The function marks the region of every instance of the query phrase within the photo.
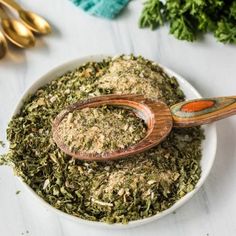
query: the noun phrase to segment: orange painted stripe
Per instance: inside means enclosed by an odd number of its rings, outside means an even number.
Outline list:
[[[186,112],[196,112],[204,110],[208,108],[210,108],[214,106],[215,102],[210,100],[201,100],[203,101],[199,101],[191,102],[186,104],[181,107],[181,111]]]

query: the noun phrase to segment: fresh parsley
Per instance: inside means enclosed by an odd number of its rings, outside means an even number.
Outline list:
[[[223,43],[236,43],[236,0],[226,0],[228,1],[220,0],[166,0],[165,2],[158,0],[148,0],[144,3],[144,7],[139,22],[141,28],[147,27],[153,29],[157,28],[168,22],[170,26],[170,33],[174,35],[177,39],[191,41],[196,40],[199,35],[208,32],[212,32],[217,39],[219,41]]]

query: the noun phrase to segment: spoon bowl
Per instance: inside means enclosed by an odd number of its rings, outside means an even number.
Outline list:
[[[173,125],[171,112],[166,104],[160,101],[153,100],[144,98],[144,96],[140,95],[107,95],[93,98],[73,104],[58,114],[53,123],[52,130],[53,135],[53,139],[57,145],[62,151],[71,156],[80,160],[95,161],[115,160],[137,154],[144,151],[149,149],[155,146],[163,140],[164,140],[171,130]],[[89,153],[78,151],[73,151],[64,143],[63,139],[59,134],[59,130],[58,128],[62,120],[70,113],[74,111],[79,109],[103,106],[104,105],[111,105],[115,106],[124,107],[130,109],[139,117],[144,120],[147,126],[147,133],[145,137],[138,143],[125,149],[119,149],[115,151],[110,152],[106,152],[102,154],[96,153]]]
[[[47,21],[45,19],[38,15],[32,12],[27,11],[23,10],[20,10],[19,13],[19,15],[23,23],[31,30],[37,33],[44,34],[48,34],[51,32],[51,28]]]
[[[1,31],[0,34],[0,60],[2,58],[6,55],[7,51],[7,43],[6,39],[2,33]]]
[[[35,38],[30,30],[23,24],[19,21],[14,19],[9,18],[9,17],[5,10],[1,5],[0,8],[0,12],[1,24],[6,37],[10,41],[14,44],[22,48],[29,48],[34,46],[35,44]]]
[[[19,16],[24,24],[31,30],[36,33],[43,34],[47,34],[51,32],[51,28],[47,21],[42,17],[35,13],[28,11],[24,10],[18,3],[13,0],[0,0],[0,2],[6,6],[15,10],[18,12]]]
[[[7,18],[2,20],[2,27],[8,40],[12,42],[14,44],[22,48],[29,48],[34,46],[35,44],[35,39],[33,35],[30,30],[29,30],[20,22],[14,19]]]

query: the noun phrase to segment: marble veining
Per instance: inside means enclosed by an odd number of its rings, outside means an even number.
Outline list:
[[[195,86],[203,96],[217,96],[236,95],[236,46],[217,43],[211,35],[207,35],[200,41],[193,43],[188,43],[174,39],[168,32],[168,28],[164,27],[158,31],[140,30],[137,23],[142,6],[141,0],[133,0],[117,20],[109,21],[89,16],[76,7],[68,0],[29,1],[21,0],[22,5],[46,17],[54,27],[54,32],[50,37],[38,38],[36,47],[29,50],[23,50],[10,47],[11,51],[4,60],[0,61],[0,139],[5,140],[5,131],[15,105],[25,89],[31,85],[36,79],[52,68],[62,63],[75,58],[92,54],[111,54],[130,53],[141,54],[146,57],[160,62],[183,76]],[[108,230],[81,225],[67,220],[46,209],[27,192],[9,167],[0,167],[0,236],[18,236],[22,235],[37,236],[70,236],[79,235],[88,236],[92,235],[103,236],[109,235],[138,236],[144,235],[167,236],[236,236],[235,220],[236,216],[236,148],[235,144],[236,136],[236,116],[231,118],[218,122],[218,149],[215,163],[211,172],[203,187],[192,199],[175,213],[167,216],[155,222],[136,228],[125,230]],[[1,154],[6,150],[0,149]],[[17,189],[20,193],[16,194]]]

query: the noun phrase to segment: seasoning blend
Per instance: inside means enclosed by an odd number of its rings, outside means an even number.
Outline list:
[[[146,126],[143,120],[135,115],[133,112],[127,109],[110,106],[101,106],[103,107],[91,108],[85,108],[81,110],[76,110],[70,113],[63,119],[58,128],[60,137],[62,137],[65,144],[68,145],[71,151],[82,151],[88,153],[96,153],[101,154],[110,151],[110,152],[128,147],[135,144],[145,137],[146,131]]]
[[[87,162],[74,159],[62,152],[53,141],[51,136],[52,122],[59,112],[72,103],[92,97],[109,94],[143,94],[146,98],[158,99],[168,104],[169,106],[184,100],[184,95],[179,86],[176,79],[165,74],[161,67],[154,63],[141,57],[127,56],[121,56],[114,58],[108,58],[100,62],[89,62],[75,70],[67,73],[39,89],[25,101],[20,112],[11,120],[7,132],[7,137],[10,143],[10,149],[7,155],[1,158],[4,163],[13,166],[15,173],[23,179],[37,194],[54,207],[69,214],[88,220],[112,223],[124,223],[152,216],[170,207],[187,193],[194,189],[200,177],[201,142],[204,137],[203,132],[199,127],[182,129],[174,129],[163,143],[145,152],[128,159],[103,162]],[[106,106],[102,107],[81,110],[73,114],[69,114],[66,121],[61,125],[61,131],[71,147],[92,152],[103,152],[107,150],[112,150],[136,143],[145,136],[146,128],[144,123],[127,110],[119,108]],[[76,130],[72,128],[76,126]]]

